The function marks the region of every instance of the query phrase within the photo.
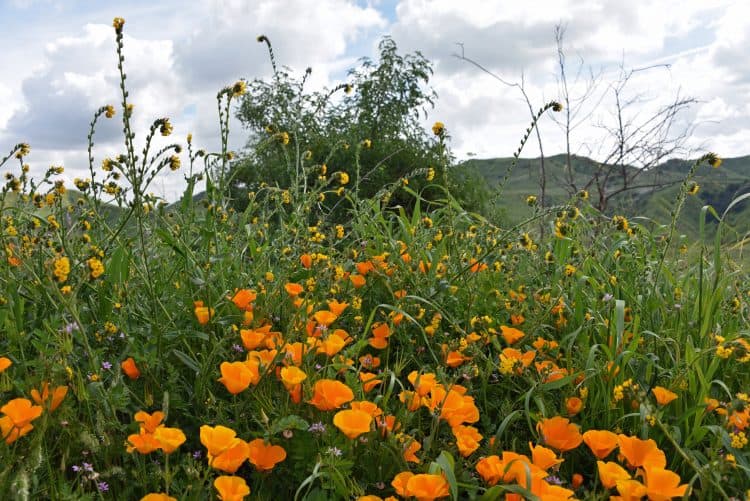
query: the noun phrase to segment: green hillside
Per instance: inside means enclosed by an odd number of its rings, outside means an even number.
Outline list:
[[[705,205],[710,205],[721,215],[733,200],[742,194],[750,192],[750,156],[725,159],[719,169],[713,169],[705,165],[700,167],[695,177],[700,188],[697,194],[688,198],[683,214],[678,224],[678,230],[692,240],[698,236],[700,210]],[[609,214],[622,213],[627,216],[649,218],[660,223],[669,223],[670,212],[677,198],[681,183],[692,165],[691,161],[671,160],[650,171],[640,174],[636,180],[635,185],[664,184],[659,188],[646,187],[623,192],[613,197],[604,211]],[[515,167],[499,200],[509,223],[517,223],[530,215],[531,211],[525,204],[526,196],[539,194],[539,158],[527,159],[521,158]],[[566,178],[564,154],[545,158],[547,205],[562,203],[570,199],[570,189]],[[492,159],[471,159],[457,168],[475,172],[487,181],[490,187],[498,187],[512,162],[513,158],[496,158]],[[744,201],[733,207],[727,216],[727,239],[736,241],[750,233],[750,201]],[[597,168],[597,163],[589,158],[573,156],[571,168],[575,185],[579,188],[587,184]],[[608,192],[615,192],[623,186],[619,178],[613,176],[608,184]],[[590,185],[589,190],[594,205],[597,198],[596,186]],[[712,233],[715,226],[712,222],[708,231]],[[626,167],[630,173],[635,172],[633,167]]]

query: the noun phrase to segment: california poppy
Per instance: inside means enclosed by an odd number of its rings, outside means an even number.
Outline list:
[[[241,289],[236,292],[232,298],[232,302],[241,310],[246,311],[252,311],[253,307],[253,302],[257,299],[257,295],[254,290],[245,289]]]
[[[232,476],[218,476],[214,482],[214,486],[218,492],[219,498],[223,501],[241,501],[252,492],[251,491],[246,482],[242,477]]]
[[[132,434],[127,437],[127,444],[126,451],[129,453],[136,451],[142,454],[148,454],[159,449],[161,447],[161,443],[155,438],[153,434],[141,428],[138,434]]]
[[[373,418],[371,414],[361,410],[354,410],[350,409],[337,412],[334,416],[333,423],[340,431],[350,439],[354,439],[365,433],[370,431]]]
[[[500,327],[502,335],[505,341],[510,345],[514,344],[526,335],[520,330],[513,327],[503,326]]]
[[[677,394],[667,389],[660,386],[657,386],[651,389],[657,401],[658,405],[663,406],[668,404],[679,397]]]
[[[215,456],[209,453],[208,456],[209,465],[214,468],[232,474],[236,472],[249,457],[249,444],[241,439],[235,437],[229,447],[225,449],[222,453]]]
[[[232,446],[236,438],[236,432],[229,428],[219,425],[213,427],[206,425],[200,426],[200,442],[208,449],[208,453],[213,456],[217,456]]]
[[[586,444],[591,450],[594,455],[599,459],[603,459],[609,455],[618,445],[618,437],[616,434],[606,430],[588,430],[583,435],[583,439]]]
[[[276,464],[285,460],[287,455],[285,450],[281,446],[275,445],[266,445],[263,439],[259,438],[249,442],[248,459],[259,471],[265,471],[273,469]]]
[[[68,386],[59,386],[53,389],[51,394],[49,390],[49,383],[45,381],[42,385],[42,390],[41,394],[37,389],[32,389],[30,393],[34,402],[40,405],[44,405],[49,399],[49,411],[52,412],[57,409],[65,397],[68,391]]]
[[[678,497],[683,497],[688,488],[688,484],[679,485],[681,480],[679,475],[669,470],[661,468],[647,466],[645,469],[645,481],[648,499],[654,501],[668,501],[673,498]]]
[[[456,445],[459,450],[460,454],[464,457],[471,455],[475,450],[479,448],[479,442],[483,437],[475,427],[462,425],[459,425],[452,428],[452,432],[456,440]]]
[[[651,467],[662,468],[666,467],[666,458],[664,452],[659,449],[656,443],[653,439],[643,440],[621,434],[618,437],[618,441],[620,452],[627,460],[632,467],[646,466]]]
[[[177,499],[164,493],[149,493],[140,499],[140,501],[177,501]]]
[[[413,496],[419,501],[430,501],[450,495],[449,485],[445,478],[441,475],[435,474],[416,474],[409,478],[406,486],[406,490],[409,496]]]
[[[123,371],[129,379],[134,380],[138,379],[140,377],[141,373],[134,360],[133,357],[129,357],[121,363],[121,367]]]
[[[608,489],[614,488],[618,481],[625,480],[629,480],[631,477],[627,471],[615,462],[607,462],[597,461],[598,472],[600,480],[603,486]]]
[[[566,418],[559,416],[554,417],[541,420],[537,425],[537,430],[541,435],[545,444],[561,452],[563,452],[574,449],[580,445],[583,440],[582,436],[577,425],[573,424]]]
[[[351,389],[345,384],[335,380],[327,379],[320,379],[314,384],[313,391],[313,398],[308,402],[320,410],[325,411],[337,409],[346,403],[354,399],[354,395]]]
[[[223,362],[220,366],[222,377],[218,379],[226,388],[229,392],[235,395],[245,390],[252,384],[257,384],[259,377],[251,369],[245,362]]]
[[[6,369],[12,365],[12,361],[9,358],[5,357],[0,357],[0,373],[4,372]]]
[[[12,419],[8,415],[0,417],[0,437],[9,445],[30,432],[34,427],[31,423],[28,424],[21,428],[16,427]]]
[[[297,283],[289,283],[285,284],[285,289],[288,294],[292,297],[295,297],[302,293],[304,290],[303,286]]]
[[[134,420],[140,423],[140,428],[145,431],[152,434],[161,423],[165,417],[164,413],[160,411],[156,411],[151,414],[144,411],[138,411],[134,416]]]
[[[186,435],[178,428],[172,428],[164,426],[159,426],[155,431],[153,435],[155,440],[159,443],[160,447],[166,454],[170,454],[186,441]]]
[[[391,483],[391,485],[394,489],[397,495],[407,498],[411,495],[407,493],[407,487],[408,481],[415,475],[409,471],[405,471],[397,474],[394,478]]]
[[[8,417],[16,428],[22,429],[28,425],[42,414],[43,409],[41,406],[33,405],[30,400],[23,398],[18,398],[11,400],[0,408],[0,411]]]

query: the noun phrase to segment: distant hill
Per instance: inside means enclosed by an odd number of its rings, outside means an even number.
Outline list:
[[[737,196],[750,192],[750,156],[724,159],[718,170],[706,165],[700,167],[694,179],[700,186],[698,193],[688,198],[678,225],[679,230],[692,240],[698,236],[700,209],[705,205],[712,205],[720,215]],[[664,183],[662,188],[643,188],[622,193],[614,197],[607,208],[606,213],[620,213],[630,217],[643,216],[661,223],[669,223],[670,213],[679,192],[680,185],[694,161],[686,160],[670,160],[638,176],[636,185]],[[500,203],[510,223],[520,222],[532,213],[525,203],[527,195],[539,195],[539,158],[519,160],[505,187]],[[564,155],[545,157],[547,205],[562,203],[570,199],[567,186]],[[472,170],[485,179],[491,188],[499,185],[513,159],[509,158],[471,159],[456,168]],[[737,204],[727,215],[728,228],[733,229],[726,238],[734,241],[750,233],[750,200]],[[574,156],[570,162],[574,181],[577,186],[585,185],[597,168],[597,163],[590,158]],[[621,186],[620,179],[613,179],[608,188],[613,192]],[[596,197],[596,189],[592,185],[589,189],[591,197]],[[635,169],[626,165],[625,169]]]

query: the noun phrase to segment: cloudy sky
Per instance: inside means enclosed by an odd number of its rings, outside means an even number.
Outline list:
[[[178,138],[192,131],[196,145],[216,149],[219,135],[215,97],[218,89],[240,78],[268,77],[271,69],[263,46],[254,40],[262,32],[272,40],[279,62],[301,73],[312,66],[312,88],[339,84],[361,56],[375,57],[378,39],[390,33],[403,53],[419,50],[435,64],[432,85],[440,97],[425,124],[440,120],[448,126],[453,150],[459,158],[511,156],[530,116],[518,87],[506,85],[456,56],[460,51],[512,85],[521,81],[534,107],[561,96],[555,26],[565,26],[564,42],[570,94],[574,99],[588,91],[589,99],[580,108],[581,121],[571,135],[572,150],[581,154],[601,155],[605,131],[617,119],[612,104],[613,89],[622,69],[636,69],[623,92],[623,99],[638,103],[629,108],[627,118],[636,122],[677,96],[695,98],[698,102],[675,120],[674,131],[692,128],[687,154],[711,149],[726,157],[750,155],[750,58],[750,9],[745,1],[666,0],[658,1],[581,0],[520,2],[507,0],[215,0],[193,1],[0,0],[0,152],[8,152],[16,142],[30,142],[32,172],[39,173],[52,164],[65,165],[68,178],[87,176],[86,134],[93,112],[101,105],[119,102],[112,18],[125,17],[126,68],[139,138],[155,117],[170,116]],[[121,152],[120,121],[110,120],[98,129],[95,158]],[[546,154],[563,151],[563,130],[547,116],[540,124]],[[173,174],[157,180],[152,191],[172,200],[179,194],[180,177]],[[240,149],[247,137],[235,123],[231,147]],[[538,147],[531,142],[523,155],[536,156]]]

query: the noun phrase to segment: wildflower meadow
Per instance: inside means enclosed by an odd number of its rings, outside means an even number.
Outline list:
[[[238,157],[228,149],[229,122],[252,83],[241,79],[216,94],[223,149],[212,153],[198,147],[200,137],[174,138],[169,118],[155,118],[145,138],[135,137],[130,121],[139,108],[128,97],[128,63],[123,54],[125,20],[114,19],[122,102],[101,104],[87,133],[90,176],[67,187],[59,178],[64,168],[51,166],[41,180],[28,175],[34,142],[16,144],[0,162],[6,173],[0,199],[0,460],[0,491],[3,499],[288,500],[360,499],[587,500],[745,499],[750,485],[750,345],[748,272],[723,249],[723,215],[707,206],[700,212],[700,239],[682,246],[677,223],[699,170],[709,176],[723,161],[707,152],[686,172],[668,221],[599,212],[584,189],[561,205],[541,206],[533,195],[510,203],[524,205],[524,221],[507,225],[469,208],[451,171],[450,124],[437,122],[424,136],[425,162],[394,179],[364,170],[362,160],[382,146],[371,136],[326,141],[325,130],[307,141],[308,120],[268,121],[252,153],[260,164],[276,158],[285,182],[235,183]],[[122,154],[102,159],[95,146],[97,125],[106,120],[122,121]],[[185,178],[185,194],[171,205],[150,194],[152,180],[165,173]],[[518,158],[534,126],[563,107],[553,101],[539,109],[513,158]],[[352,86],[341,84],[336,98],[346,100]],[[705,229],[710,219],[719,227],[713,234]],[[273,58],[272,43],[260,36]]]

